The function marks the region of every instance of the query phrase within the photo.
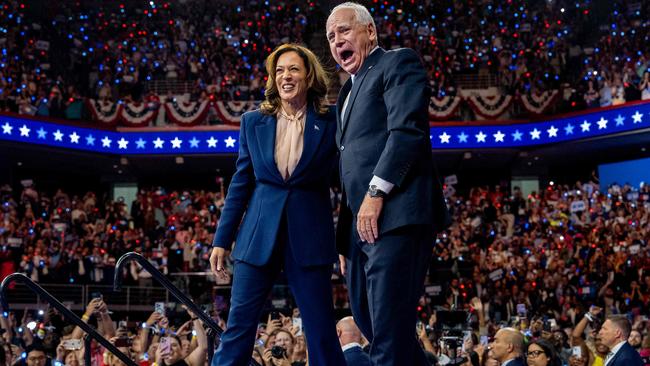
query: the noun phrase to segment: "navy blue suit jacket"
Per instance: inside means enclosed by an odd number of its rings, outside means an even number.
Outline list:
[[[508,362],[507,366],[526,366],[526,362],[525,362],[524,358],[519,357],[514,359],[509,363]]]
[[[417,53],[411,49],[400,49],[388,51],[379,48],[369,55],[356,75],[354,83],[350,80],[340,90],[337,105],[337,145],[340,151],[340,175],[343,189],[349,208],[348,213],[343,206],[337,230],[337,245],[340,253],[346,255],[353,215],[357,214],[368,188],[371,178],[375,175],[395,185],[391,192],[384,200],[384,206],[378,223],[381,234],[406,225],[422,224],[427,225],[438,231],[447,226],[449,217],[439,181],[433,166],[428,117],[428,109],[430,94],[426,73]],[[344,102],[349,93],[349,98],[343,121],[340,117]]]
[[[275,157],[276,116],[262,114],[259,110],[246,113],[241,118],[239,150],[235,173],[230,184],[213,244],[229,250],[234,239],[236,243],[232,251],[232,258],[254,265],[265,265],[273,252],[282,216],[286,212],[285,216],[289,240],[296,262],[303,266],[331,264],[337,259],[334,237],[333,221],[329,187],[331,173],[336,161],[335,131],[336,125],[332,109],[325,115],[318,115],[309,105],[304,130],[304,143],[303,152],[295,171],[285,182],[276,166]]]
[[[623,346],[619,350],[613,358],[606,366],[642,366],[644,365],[641,357],[637,351],[626,341]]]
[[[348,349],[343,352],[345,359],[348,366],[371,366],[369,355],[363,351],[362,347],[353,347]]]

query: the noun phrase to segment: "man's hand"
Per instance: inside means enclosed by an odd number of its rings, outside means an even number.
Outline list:
[[[227,279],[228,275],[224,266],[224,261],[226,254],[226,249],[219,247],[213,247],[210,258],[211,269],[214,274],[217,278]]]
[[[373,244],[379,235],[378,221],[383,207],[383,197],[371,197],[366,194],[359,210],[357,217],[357,229],[359,236],[362,241]]]
[[[347,272],[347,267],[346,260],[345,256],[341,255],[339,255],[339,262],[340,270],[342,275],[345,276]]]

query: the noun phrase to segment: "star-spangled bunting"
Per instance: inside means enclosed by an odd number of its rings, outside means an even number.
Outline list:
[[[234,130],[216,131],[207,131],[198,126],[194,129],[186,131],[151,131],[147,129],[123,131],[88,128],[84,126],[70,126],[47,121],[0,115],[0,144],[3,140],[89,151],[106,154],[160,154],[231,153],[238,148],[239,132]],[[492,124],[488,121],[464,123],[460,125],[435,125],[430,128],[429,135],[433,148],[448,149],[474,149],[508,147],[524,147],[530,145],[553,144],[600,136],[645,130],[650,120],[650,102],[634,102],[634,103],[601,110],[592,110],[580,114],[543,121],[524,121],[520,123],[502,124]]]

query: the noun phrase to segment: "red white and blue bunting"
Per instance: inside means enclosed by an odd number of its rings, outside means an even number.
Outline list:
[[[261,102],[259,101],[234,102],[232,101],[228,102],[218,101],[214,104],[218,116],[224,123],[231,124],[239,124],[241,117],[245,112],[257,109]]]
[[[194,126],[203,123],[208,117],[210,108],[214,108],[217,116],[224,124],[238,125],[241,117],[244,113],[258,108],[262,101],[206,101],[184,102],[174,98],[162,104],[154,100],[144,103],[115,103],[108,101],[100,101],[89,99],[87,105],[94,119],[103,123],[113,125],[120,121],[126,126],[133,127],[141,127],[146,126],[157,117],[160,107],[164,108],[166,121],[181,126]],[[497,119],[507,112],[515,101],[519,102],[526,111],[532,114],[539,115],[544,114],[557,100],[561,94],[557,89],[536,94],[525,94],[516,98],[510,95],[483,96],[475,94],[466,97],[458,96],[431,97],[428,108],[430,120],[438,121],[449,120],[455,118],[464,100],[475,113],[483,118],[492,120]]]
[[[171,102],[164,103],[165,110],[167,119],[179,126],[194,126],[204,122],[209,110],[210,104],[208,101],[196,102],[178,102],[174,97]]]
[[[467,102],[475,113],[486,119],[497,119],[509,108],[513,101],[513,97],[510,95],[500,95],[488,97],[483,97],[474,93],[467,98]]]
[[[461,96],[445,96],[441,98],[431,97],[428,110],[430,118],[434,120],[445,120],[450,118],[455,115],[462,100]]]
[[[558,90],[553,90],[551,91],[546,91],[542,93],[524,94],[520,96],[520,100],[523,107],[529,112],[533,114],[540,115],[546,112],[547,108],[552,105],[560,94]]]
[[[133,127],[141,127],[148,126],[150,122],[156,118],[159,108],[159,104],[153,102],[145,103],[123,103],[120,115],[122,123],[126,126]]]
[[[110,125],[116,125],[119,119],[122,107],[121,104],[110,101],[102,101],[91,99],[87,99],[87,108],[91,111],[93,119],[100,122]]]

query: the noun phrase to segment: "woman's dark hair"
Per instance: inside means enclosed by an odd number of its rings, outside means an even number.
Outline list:
[[[328,110],[327,93],[330,82],[329,76],[314,53],[304,46],[290,43],[278,46],[266,59],[266,68],[268,77],[265,90],[265,100],[261,103],[260,108],[261,112],[268,115],[276,114],[281,109],[281,100],[276,83],[276,66],[281,55],[288,52],[296,52],[302,60],[306,69],[307,95],[307,103],[311,103],[315,111],[320,114],[325,114]]]
[[[562,362],[556,349],[553,344],[546,340],[540,338],[529,343],[526,348],[527,352],[531,345],[536,345],[542,349],[544,353],[549,359],[548,366],[562,366]]]

